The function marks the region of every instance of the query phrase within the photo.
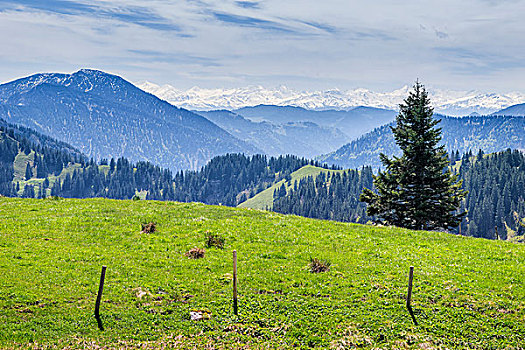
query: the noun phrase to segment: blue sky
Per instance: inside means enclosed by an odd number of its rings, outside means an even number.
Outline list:
[[[94,68],[118,74],[134,82],[147,80],[160,84],[169,84],[182,89],[198,86],[207,88],[258,85],[269,87],[282,85],[305,90],[334,88],[347,89],[359,87],[388,91],[411,83],[417,78],[432,87],[447,89],[477,90],[494,92],[525,91],[525,23],[522,19],[525,9],[525,0],[447,0],[437,1],[377,0],[373,1],[325,0],[212,1],[200,0],[97,1],[63,0],[0,0],[0,81],[4,82],[38,72],[70,72],[83,68]]]

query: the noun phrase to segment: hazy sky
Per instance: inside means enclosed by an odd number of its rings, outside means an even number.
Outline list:
[[[0,0],[0,82],[39,72],[70,72],[83,68],[94,68],[118,74],[134,82],[147,80],[160,84],[168,83],[178,88],[201,87],[237,87],[249,85],[277,86],[284,85],[297,89],[353,88],[358,87],[387,91],[409,84],[418,78],[431,87],[450,89],[473,89],[496,92],[525,91],[525,1],[515,0],[375,0],[371,1],[335,0],[275,0],[261,1],[151,0],[131,1]]]

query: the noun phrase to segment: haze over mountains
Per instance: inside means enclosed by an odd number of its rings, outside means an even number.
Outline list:
[[[234,136],[253,145],[262,150],[268,155],[274,156],[286,154],[293,154],[301,157],[312,158],[318,155],[329,152],[340,147],[349,141],[349,137],[336,128],[321,126],[310,121],[288,121],[281,123],[273,123],[266,121],[253,121],[239,114],[224,110],[217,111],[198,112]]]
[[[205,89],[196,87],[186,90],[181,90],[169,85],[160,86],[149,82],[145,82],[137,85],[141,88],[179,107],[194,110],[214,110],[221,109],[234,110],[246,107],[261,105],[294,106],[317,110],[330,109],[339,109],[344,110],[362,106],[396,110],[398,106],[406,96],[410,87],[406,86],[390,92],[376,92],[360,88],[352,90],[342,90],[336,89],[317,91],[297,91],[283,86],[273,89],[267,89],[261,86],[251,86],[243,88],[223,89]],[[509,106],[525,102],[525,94],[520,92],[512,92],[503,94],[485,93],[473,90],[467,91],[433,90],[429,90],[431,100],[436,111],[442,114],[460,116],[468,115],[472,113],[489,114]]]
[[[324,126],[330,128],[335,128],[343,132],[350,139],[354,139],[375,128],[390,122],[394,120],[397,113],[395,111],[363,106],[341,111],[335,110],[308,110],[300,107],[284,106],[261,105],[253,107],[246,107],[236,110],[236,112],[253,121],[266,121],[277,124],[282,123],[291,123],[299,121],[306,121]]]

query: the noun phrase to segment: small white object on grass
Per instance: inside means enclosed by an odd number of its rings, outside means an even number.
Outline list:
[[[198,321],[203,319],[204,318],[202,312],[192,311],[190,311],[190,317],[192,321]]]

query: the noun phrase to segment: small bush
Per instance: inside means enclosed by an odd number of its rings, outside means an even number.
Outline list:
[[[142,199],[138,196],[138,195],[134,195],[132,198],[133,201],[137,201]]]
[[[184,255],[191,259],[195,259],[204,258],[205,254],[205,250],[204,249],[195,247],[191,249]]]
[[[156,232],[156,223],[152,222],[151,222],[144,224],[143,222],[142,227],[142,233],[148,233],[148,234]]]
[[[220,249],[224,249],[225,240],[224,237],[220,236],[220,235],[209,232],[206,232],[206,241],[205,243],[207,248],[215,247]]]
[[[311,260],[308,266],[309,266],[311,274],[312,273],[317,273],[326,272],[330,270],[331,263],[329,261],[325,260],[321,260],[317,258],[311,258]]]

